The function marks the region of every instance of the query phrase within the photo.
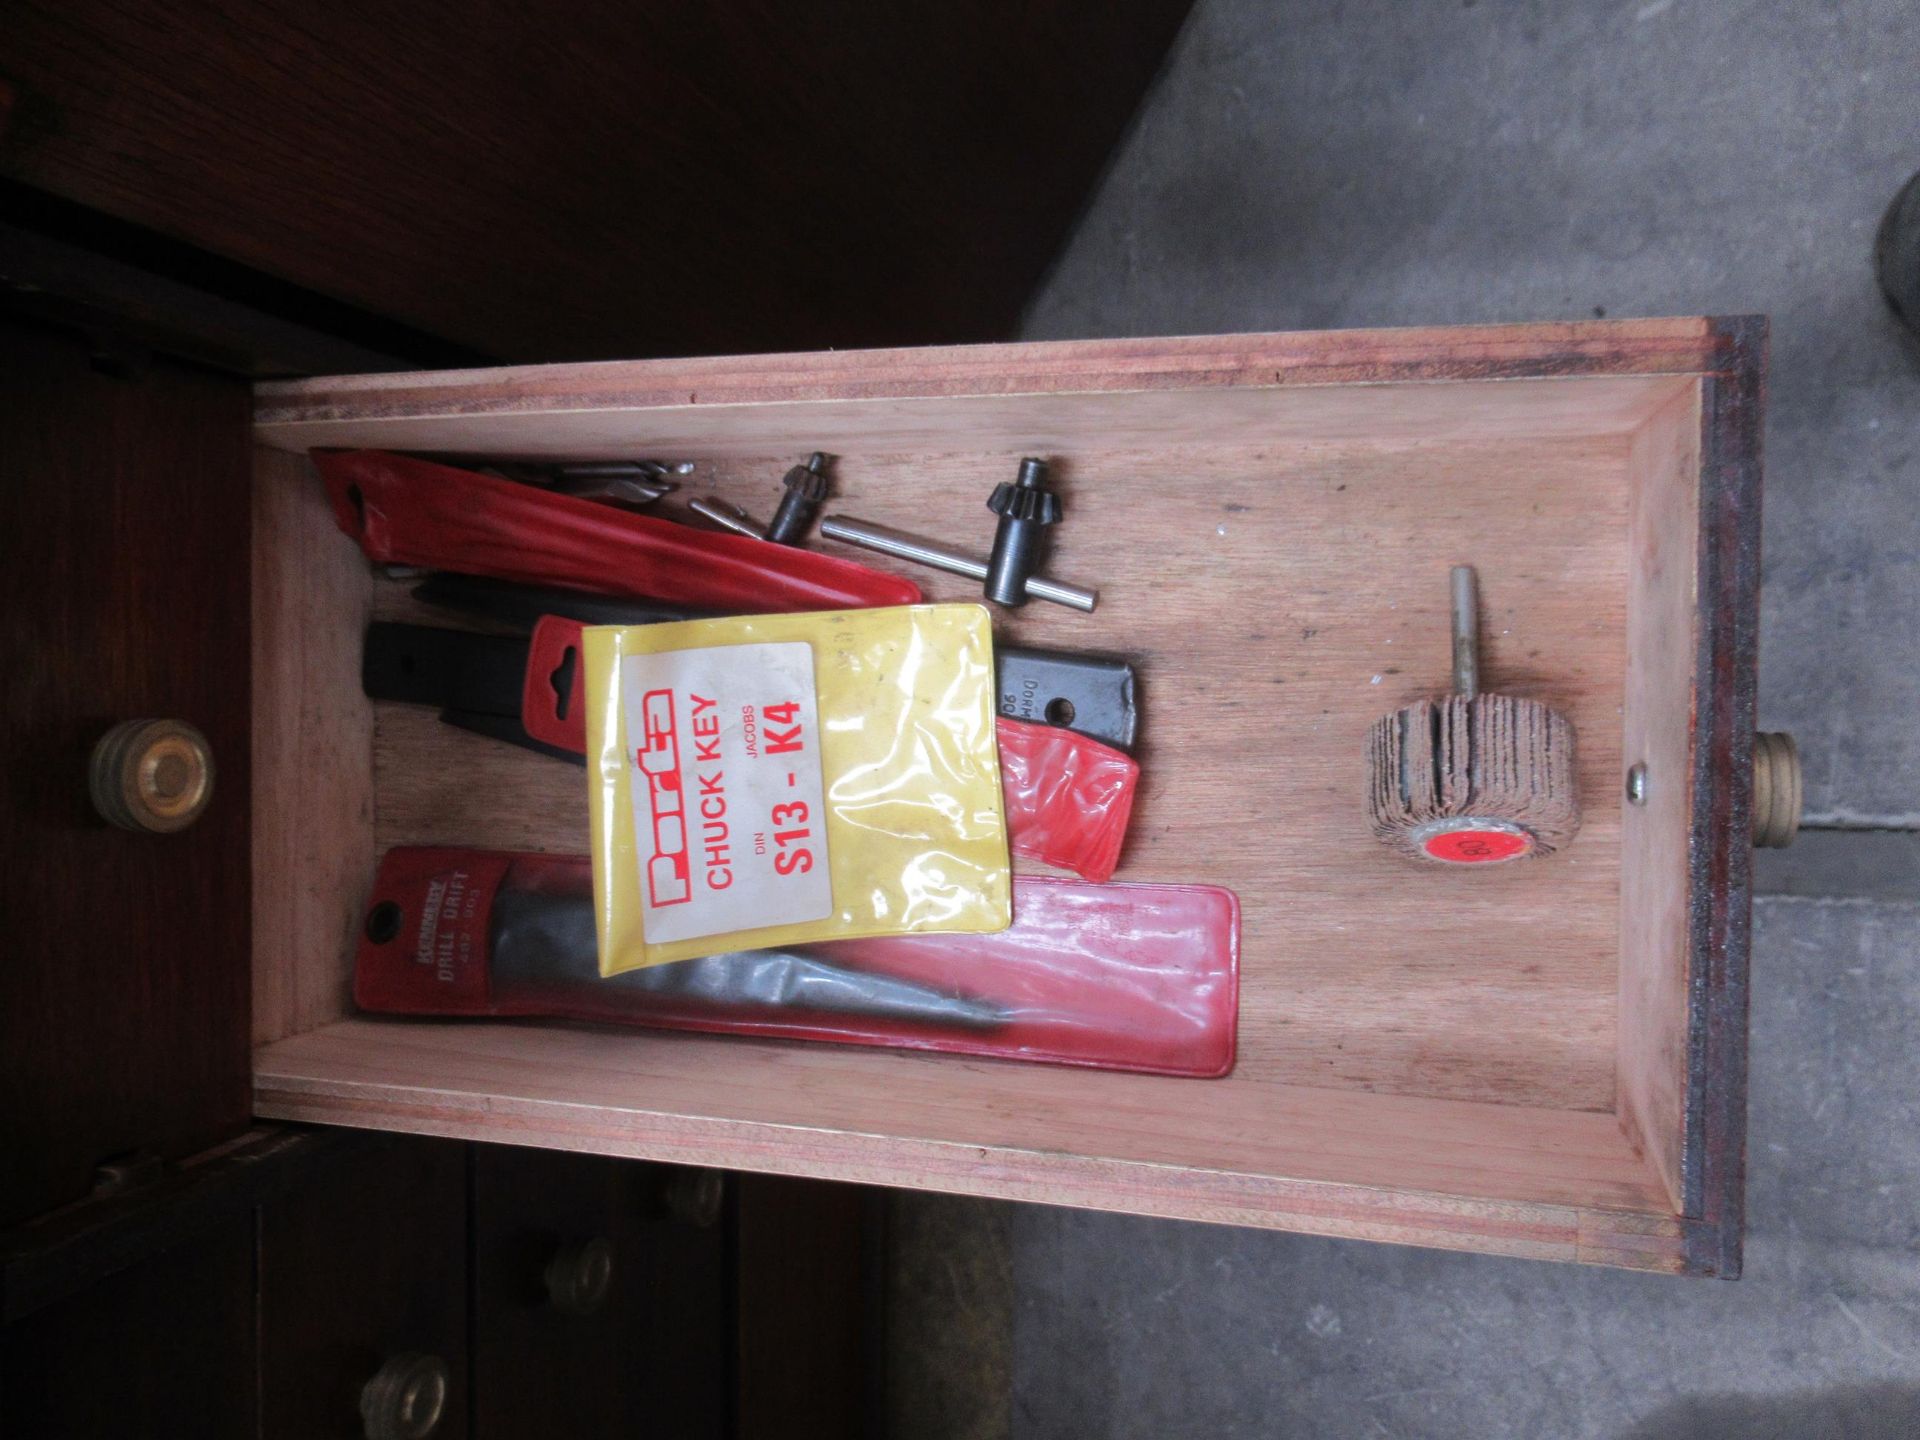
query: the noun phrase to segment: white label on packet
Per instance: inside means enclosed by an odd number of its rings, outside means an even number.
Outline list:
[[[619,679],[629,757],[636,767],[631,786],[646,942],[656,944],[825,918],[832,910],[812,647],[804,641],[707,647],[624,657]]]

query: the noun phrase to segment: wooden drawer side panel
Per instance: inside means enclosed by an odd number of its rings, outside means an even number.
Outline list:
[[[253,827],[253,1035],[256,1045],[313,1029],[347,1014],[352,939],[374,865],[373,716],[359,682],[362,635],[371,604],[372,576],[363,556],[335,527],[312,468],[304,458],[258,448],[255,453],[253,591],[253,760],[255,777]]]
[[[1693,375],[1728,369],[1735,342],[1712,321],[1689,317],[1617,321],[1090,340],[645,360],[337,377],[262,384],[256,388],[256,426],[267,443],[284,444],[282,427],[355,423],[372,420],[881,399],[1199,391],[1245,387],[1335,387],[1432,382]],[[1628,429],[1645,414],[1595,407],[1593,429]]]
[[[919,1094],[898,1085],[900,1134],[851,1130],[820,1093],[829,1063],[792,1048],[670,1037],[674,1075],[637,1080],[629,1036],[490,1026],[435,1027],[392,1042],[378,1022],[351,1021],[261,1052],[257,1104],[273,1117],[756,1171],[1501,1254],[1676,1270],[1681,1264],[1682,1227],[1661,1211],[1661,1189],[1608,1116],[1353,1096],[1275,1096],[1276,1111],[1293,1104],[1304,1117],[1269,1137],[1264,1171],[1125,1157],[1127,1115],[1103,1131],[1062,1121],[1048,1138],[977,1142],[929,1138],[928,1106],[945,1108],[948,1126],[975,1127],[969,1116],[1006,1114],[1005,1096]],[[722,1093],[720,1066],[739,1077],[738,1089],[818,1112],[816,1125],[775,1114],[719,1114],[752,1107]],[[1372,1173],[1371,1184],[1283,1177],[1280,1171]],[[1068,1095],[1058,1104],[1061,1117],[1098,1114],[1085,1095]],[[1560,1200],[1500,1198],[1528,1190]],[[1582,1191],[1608,1204],[1578,1203]],[[770,1075],[758,1062],[779,1059]]]
[[[1623,806],[1616,1102],[1623,1127],[1660,1176],[1675,1214],[1679,1212],[1687,1084],[1688,1006],[1687,915],[1695,690],[1693,667],[1698,646],[1697,517],[1701,402],[1698,388],[1671,401],[1634,438],[1629,462],[1633,475],[1629,513],[1626,701],[1619,787],[1624,791],[1629,770],[1640,767],[1642,800]]]
[[[1762,436],[1767,325],[1763,318],[1748,317],[1715,322],[1731,363],[1704,382],[1699,566],[1701,594],[1690,860],[1688,1087],[1682,1174],[1683,1214],[1702,1223],[1691,1229],[1686,1263],[1691,1271],[1736,1279],[1741,1270],[1744,1206],[1749,978],[1752,900],[1752,791],[1758,655]]]

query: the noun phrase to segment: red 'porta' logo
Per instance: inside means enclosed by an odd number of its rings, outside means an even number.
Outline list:
[[[652,851],[645,868],[651,906],[659,908],[691,900],[690,865],[675,721],[674,692],[668,689],[646,692],[642,702],[643,742],[636,748],[636,765],[647,781],[649,806],[652,816]]]

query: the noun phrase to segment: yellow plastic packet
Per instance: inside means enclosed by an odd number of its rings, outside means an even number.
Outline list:
[[[1009,856],[995,733],[996,698],[990,620],[980,605],[919,606],[587,628],[583,635],[594,888],[602,975],[723,952],[840,938],[918,932],[993,932],[1011,925]]]

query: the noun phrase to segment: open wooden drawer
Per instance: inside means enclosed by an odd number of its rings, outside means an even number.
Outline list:
[[[1762,322],[1688,319],[1542,326],[1212,337],[581,365],[305,381],[260,387],[255,576],[256,1110],[265,1115],[1549,1258],[1731,1276],[1741,1248]],[[332,525],[304,450],[364,446],[493,457],[659,457],[702,461],[700,484],[765,514],[785,466],[811,448],[840,456],[838,511],[986,547],[985,495],[1025,452],[1057,456],[1069,507],[1050,570],[1102,588],[1092,617],[1038,604],[999,619],[1003,639],[1135,656],[1144,692],[1143,788],[1121,877],[1227,883],[1245,906],[1239,1065],[1226,1080],[1174,1080],[888,1052],[562,1026],[356,1019],[346,996],[357,913],[379,853],[401,842],[585,851],[581,772],[438,724],[429,711],[366,704],[357,686],[361,626],[411,604]],[[1482,872],[1419,868],[1377,845],[1364,820],[1363,739],[1372,718],[1447,685],[1447,566],[1480,567],[1487,684],[1564,707],[1578,726],[1582,835],[1559,857]],[[974,598],[978,587],[919,571],[930,599]],[[1646,765],[1645,802],[1625,803],[1623,778]]]

